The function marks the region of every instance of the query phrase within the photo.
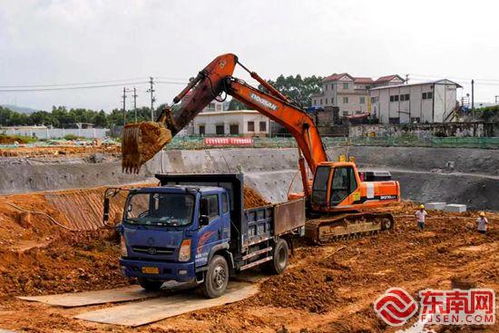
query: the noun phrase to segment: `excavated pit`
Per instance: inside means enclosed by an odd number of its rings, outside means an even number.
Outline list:
[[[241,170],[245,173],[245,207],[249,208],[285,200],[288,192],[299,190],[300,180],[296,173],[295,150],[286,149],[265,151],[229,149],[197,152],[171,151],[161,154],[148,164],[141,175],[121,179],[119,162],[108,156],[102,163],[88,163],[83,156],[72,157],[70,165],[59,156],[44,160],[20,160],[12,159],[0,161],[2,171],[18,172],[17,176],[0,174],[0,189],[5,193],[48,190],[69,187],[80,187],[75,190],[4,195],[0,199],[0,329],[46,332],[59,331],[132,332],[132,329],[107,325],[88,324],[71,318],[78,310],[67,310],[22,302],[12,297],[16,295],[37,295],[120,287],[132,282],[122,276],[118,266],[119,244],[114,229],[105,229],[101,221],[103,187],[90,186],[150,180],[154,173],[175,170],[182,172],[237,172]],[[417,299],[418,291],[427,288],[447,289],[465,285],[498,289],[499,273],[499,214],[487,213],[491,226],[487,236],[475,232],[476,210],[461,214],[430,211],[425,232],[418,232],[413,215],[416,205],[405,202],[390,208],[396,216],[396,227],[394,231],[360,239],[344,240],[321,247],[298,241],[290,266],[283,275],[271,277],[260,285],[260,294],[239,303],[178,316],[141,328],[142,332],[195,332],[200,331],[297,332],[304,330],[311,332],[381,332],[387,329],[372,310],[372,302],[388,288],[397,286],[407,290]],[[484,198],[496,184],[495,155],[490,151],[463,151],[438,155],[420,166],[421,151],[400,149],[397,164],[394,157],[383,160],[396,176],[408,177],[406,197],[419,193],[415,198],[447,198],[455,200],[473,197],[472,205],[496,210],[497,194]],[[353,152],[362,167],[381,162],[381,149],[358,149]],[[120,216],[124,199],[124,193],[111,202],[111,220],[114,224]],[[480,173],[470,170],[470,164],[459,159],[460,154],[471,156],[481,166]],[[454,170],[446,170],[445,160],[455,160]],[[499,330],[497,324],[481,331],[494,332]],[[413,170],[407,171],[409,160],[414,160]],[[424,170],[428,166],[442,168]]]

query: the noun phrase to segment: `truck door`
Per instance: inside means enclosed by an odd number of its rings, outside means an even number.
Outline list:
[[[338,205],[348,197],[357,187],[357,181],[355,177],[355,173],[353,167],[349,166],[345,167],[338,167],[334,168],[334,172],[333,177],[331,183],[331,197],[330,201],[332,206]]]
[[[221,205],[221,199],[219,194],[206,194],[201,197],[200,206],[200,215],[209,217],[208,218],[207,224],[200,226],[198,234],[198,241],[195,259],[196,266],[202,266],[207,264],[208,256],[210,251],[215,245],[223,243],[226,239],[224,236],[224,220],[225,215],[223,212]]]

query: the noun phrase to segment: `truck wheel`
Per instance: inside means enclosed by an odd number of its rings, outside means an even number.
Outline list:
[[[205,278],[202,288],[203,294],[208,298],[216,298],[221,296],[225,292],[229,279],[229,270],[227,262],[224,257],[219,255],[215,255],[210,262]]]
[[[161,286],[162,286],[164,281],[157,280],[153,280],[142,278],[138,278],[138,281],[141,287],[148,291],[156,291],[160,290]]]
[[[272,252],[273,258],[272,260],[268,262],[267,266],[265,267],[267,272],[271,274],[281,274],[286,268],[288,264],[289,252],[289,248],[287,242],[283,239],[279,239],[276,244]]]

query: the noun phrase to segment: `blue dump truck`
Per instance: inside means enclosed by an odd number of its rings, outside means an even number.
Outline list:
[[[199,284],[205,296],[211,298],[219,297],[224,293],[231,275],[259,265],[270,273],[279,274],[285,270],[292,247],[292,238],[304,235],[305,223],[305,204],[303,199],[288,202],[281,204],[244,209],[244,189],[243,174],[171,174],[155,176],[160,180],[160,186],[138,188],[130,190],[126,200],[122,222],[117,226],[121,237],[121,254],[120,263],[123,273],[129,277],[136,277],[142,287],[148,290],[158,290],[165,281],[192,282]],[[104,204],[104,221],[109,217],[109,199],[117,193],[117,189],[110,189],[106,192]]]

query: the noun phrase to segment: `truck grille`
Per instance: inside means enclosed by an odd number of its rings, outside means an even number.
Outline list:
[[[151,255],[170,255],[174,253],[175,252],[175,248],[161,247],[138,246],[133,246],[132,249],[134,252],[141,253],[145,253]]]

